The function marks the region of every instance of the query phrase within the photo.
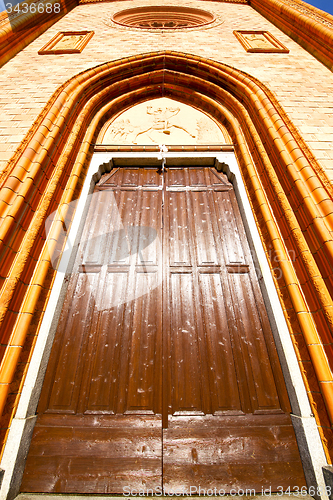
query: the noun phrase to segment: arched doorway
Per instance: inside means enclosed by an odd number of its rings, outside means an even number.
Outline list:
[[[328,204],[322,206],[319,218],[313,210],[313,188],[315,184],[329,190],[324,178],[314,162],[309,162],[306,149],[274,99],[263,85],[239,71],[219,63],[168,52],[138,57],[101,66],[83,73],[57,92],[17,155],[11,168],[22,165],[31,168],[34,177],[41,167],[54,174],[50,182],[35,194],[43,201],[29,220],[30,226],[21,237],[27,240],[20,254],[12,256],[13,262],[5,289],[7,304],[15,290],[15,284],[24,270],[26,260],[32,252],[52,200],[65,206],[70,201],[84,171],[86,161],[99,124],[121,110],[150,97],[170,95],[174,98],[195,105],[225,124],[233,139],[252,208],[262,232],[262,241],[272,249],[268,256],[277,251],[284,282],[277,283],[283,301],[291,300],[290,310],[299,314],[300,327],[306,343],[319,347],[310,351],[312,362],[318,376],[328,412],[330,409],[330,383],[327,366],[317,362],[327,358],[316,355],[323,349],[320,337],[313,337],[317,322],[323,336],[329,326],[330,310],[329,304],[329,278],[323,282],[330,267],[328,253],[330,239],[326,237],[325,214],[330,212]],[[29,302],[22,298],[22,307],[15,321],[15,331],[20,332],[20,342],[23,343],[45,277],[48,261],[43,253],[37,262],[29,293]],[[24,196],[18,199],[15,206],[7,209],[8,225],[4,226],[9,231],[15,223],[10,211],[24,213],[31,208],[24,204]],[[10,383],[22,346],[13,335],[16,347],[12,351],[6,384]],[[302,219],[302,204],[304,199],[315,226],[302,232],[298,220]],[[313,316],[300,291],[304,284],[304,297],[312,297],[313,289],[322,309]],[[313,230],[323,242],[315,256],[304,251],[308,246]],[[310,184],[296,176],[306,164],[316,172]],[[316,268],[315,258],[320,256],[329,266],[316,274],[310,271]],[[297,250],[297,268],[291,261],[286,250],[290,244]],[[50,239],[54,238],[62,224],[62,214],[55,224]],[[294,195],[290,200],[286,195],[291,187]],[[300,419],[311,414],[300,411]],[[49,140],[47,154],[43,144]],[[66,103],[66,109],[61,115],[60,111]],[[296,322],[288,325],[292,331]],[[317,422],[322,422],[317,411]],[[49,110],[52,116],[50,130]],[[28,409],[33,412],[33,403]],[[321,280],[325,286],[319,287]]]

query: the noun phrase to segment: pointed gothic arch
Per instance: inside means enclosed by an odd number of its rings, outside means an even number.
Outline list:
[[[259,81],[235,68],[196,56],[172,52],[156,52],[107,63],[81,73],[61,86],[54,94],[13,157],[2,179],[0,242],[7,273],[1,289],[1,312],[3,355],[0,371],[1,411],[4,406],[29,329],[38,330],[38,324],[32,323],[35,312],[47,302],[47,290],[51,287],[49,250],[53,241],[55,247],[69,203],[79,195],[98,132],[107,119],[135,104],[156,97],[166,96],[196,107],[226,126],[232,138],[247,192],[267,256],[273,269],[278,261],[283,277],[275,280],[305,380],[329,462],[331,432],[326,422],[333,421],[333,389],[332,368],[327,357],[333,324],[332,299],[332,189],[326,176],[271,92]],[[49,234],[47,248],[42,238],[45,219],[60,204],[62,208]],[[304,361],[305,344],[310,354],[311,366],[307,370]],[[314,386],[318,381],[322,395],[315,394]],[[311,377],[313,367],[316,374],[316,383]]]

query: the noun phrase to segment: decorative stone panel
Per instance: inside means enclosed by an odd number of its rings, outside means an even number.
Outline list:
[[[130,144],[143,145],[155,144],[176,145],[217,144],[232,143],[231,139],[225,128],[219,127],[210,117],[190,106],[164,97],[159,99],[150,100],[136,105],[119,115],[116,119],[112,119],[104,125],[97,139],[97,144],[120,145]]]
[[[82,51],[94,34],[94,31],[72,31],[70,32],[60,32],[55,35],[51,40],[38,51],[38,54],[42,55],[47,54],[64,54],[81,53]]]
[[[289,49],[288,49],[280,42],[268,31],[233,31],[235,35],[247,52],[272,53],[276,52],[281,53],[289,53]]]

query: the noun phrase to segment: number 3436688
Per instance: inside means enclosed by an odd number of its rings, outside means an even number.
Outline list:
[[[23,2],[16,5],[14,5],[11,3],[5,3],[5,7],[8,14],[15,13],[19,14],[20,13],[24,14],[25,13],[29,13],[33,14],[37,13],[41,14],[46,13],[60,13],[61,7],[61,3],[42,3],[44,2],[36,3],[29,3]]]

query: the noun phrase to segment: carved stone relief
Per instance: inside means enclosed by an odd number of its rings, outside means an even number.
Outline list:
[[[249,41],[252,48],[266,48],[270,49],[273,48],[272,44],[261,34],[244,34],[244,37]]]
[[[77,32],[60,32],[55,35],[46,45],[39,50],[38,54],[42,55],[47,54],[57,54],[76,53],[80,53],[87,44],[94,34],[94,32],[84,31],[79,31]]]
[[[103,128],[96,143],[103,144],[133,144],[146,145],[151,144],[182,145],[205,144],[221,144],[230,142],[226,131],[222,132],[215,122],[203,113],[187,105],[172,100],[168,98],[161,98],[139,104],[124,112],[112,122],[108,122]]]
[[[67,35],[60,39],[54,47],[56,50],[63,49],[74,49],[78,42],[82,39],[84,35]]]

